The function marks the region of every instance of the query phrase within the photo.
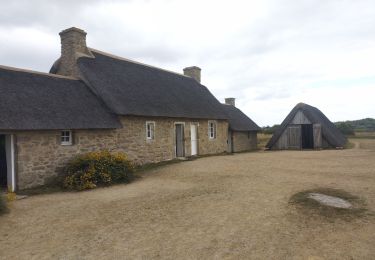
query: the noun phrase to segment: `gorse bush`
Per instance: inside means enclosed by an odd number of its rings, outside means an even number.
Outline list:
[[[0,195],[0,215],[1,215],[7,212],[8,210],[6,203],[5,197],[1,194]]]
[[[69,163],[66,169],[66,174],[63,179],[63,187],[69,189],[82,190],[94,188],[101,185],[108,185],[115,183],[130,182],[133,178],[134,165],[133,165],[124,153],[111,153],[108,151],[100,151],[98,152],[92,152],[78,156]]]

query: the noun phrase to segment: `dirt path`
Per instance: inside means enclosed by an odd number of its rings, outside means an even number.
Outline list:
[[[344,150],[263,152],[211,157],[167,166],[148,173],[141,179],[131,184],[77,193],[60,193],[36,196],[14,202],[11,206],[11,213],[0,218],[0,259],[149,259],[153,258],[168,259],[375,259],[375,221],[372,215],[350,221],[323,218],[318,215],[306,216],[287,203],[294,193],[307,189],[322,187],[342,189],[365,199],[369,210],[375,213],[375,140],[360,140],[359,149]]]

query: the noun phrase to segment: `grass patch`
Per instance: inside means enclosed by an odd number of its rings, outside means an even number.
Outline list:
[[[364,216],[367,211],[365,201],[362,199],[347,192],[339,189],[321,188],[316,189],[306,190],[295,194],[290,198],[289,203],[292,205],[296,206],[298,210],[307,215],[315,215],[317,214],[329,219],[333,219],[338,218],[346,220],[352,220],[352,219]],[[315,200],[308,197],[310,193],[320,193],[325,195],[337,197],[345,200],[351,203],[354,206],[350,208],[338,208],[322,204]]]
[[[263,149],[261,150],[265,149],[265,147],[268,142],[272,136],[271,134],[259,133],[257,135],[257,145],[258,149]]]
[[[353,149],[355,146],[355,144],[349,140],[348,140],[344,147],[346,149]]]

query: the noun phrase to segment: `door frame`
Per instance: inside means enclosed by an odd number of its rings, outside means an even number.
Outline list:
[[[178,157],[177,154],[177,144],[176,125],[180,125],[182,126],[183,140],[182,144],[183,146],[183,154],[182,158],[183,157],[185,157],[185,139],[184,141],[185,135],[185,122],[174,122],[174,136],[175,144],[174,148],[175,156],[176,158],[181,158],[182,157],[181,156]]]

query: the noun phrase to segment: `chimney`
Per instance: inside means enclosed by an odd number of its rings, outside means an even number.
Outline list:
[[[86,32],[80,29],[75,27],[71,27],[60,32],[59,34],[61,38],[61,54],[60,61],[58,67],[57,74],[68,76],[79,77],[79,71],[76,63],[77,59],[81,56],[88,56],[93,57],[91,53],[88,49],[86,43]]]
[[[199,83],[201,82],[201,70],[200,68],[196,66],[191,66],[193,67],[187,67],[183,69],[184,75],[187,76],[188,76],[194,79]]]
[[[234,106],[235,108],[235,98],[225,98],[225,104]]]

